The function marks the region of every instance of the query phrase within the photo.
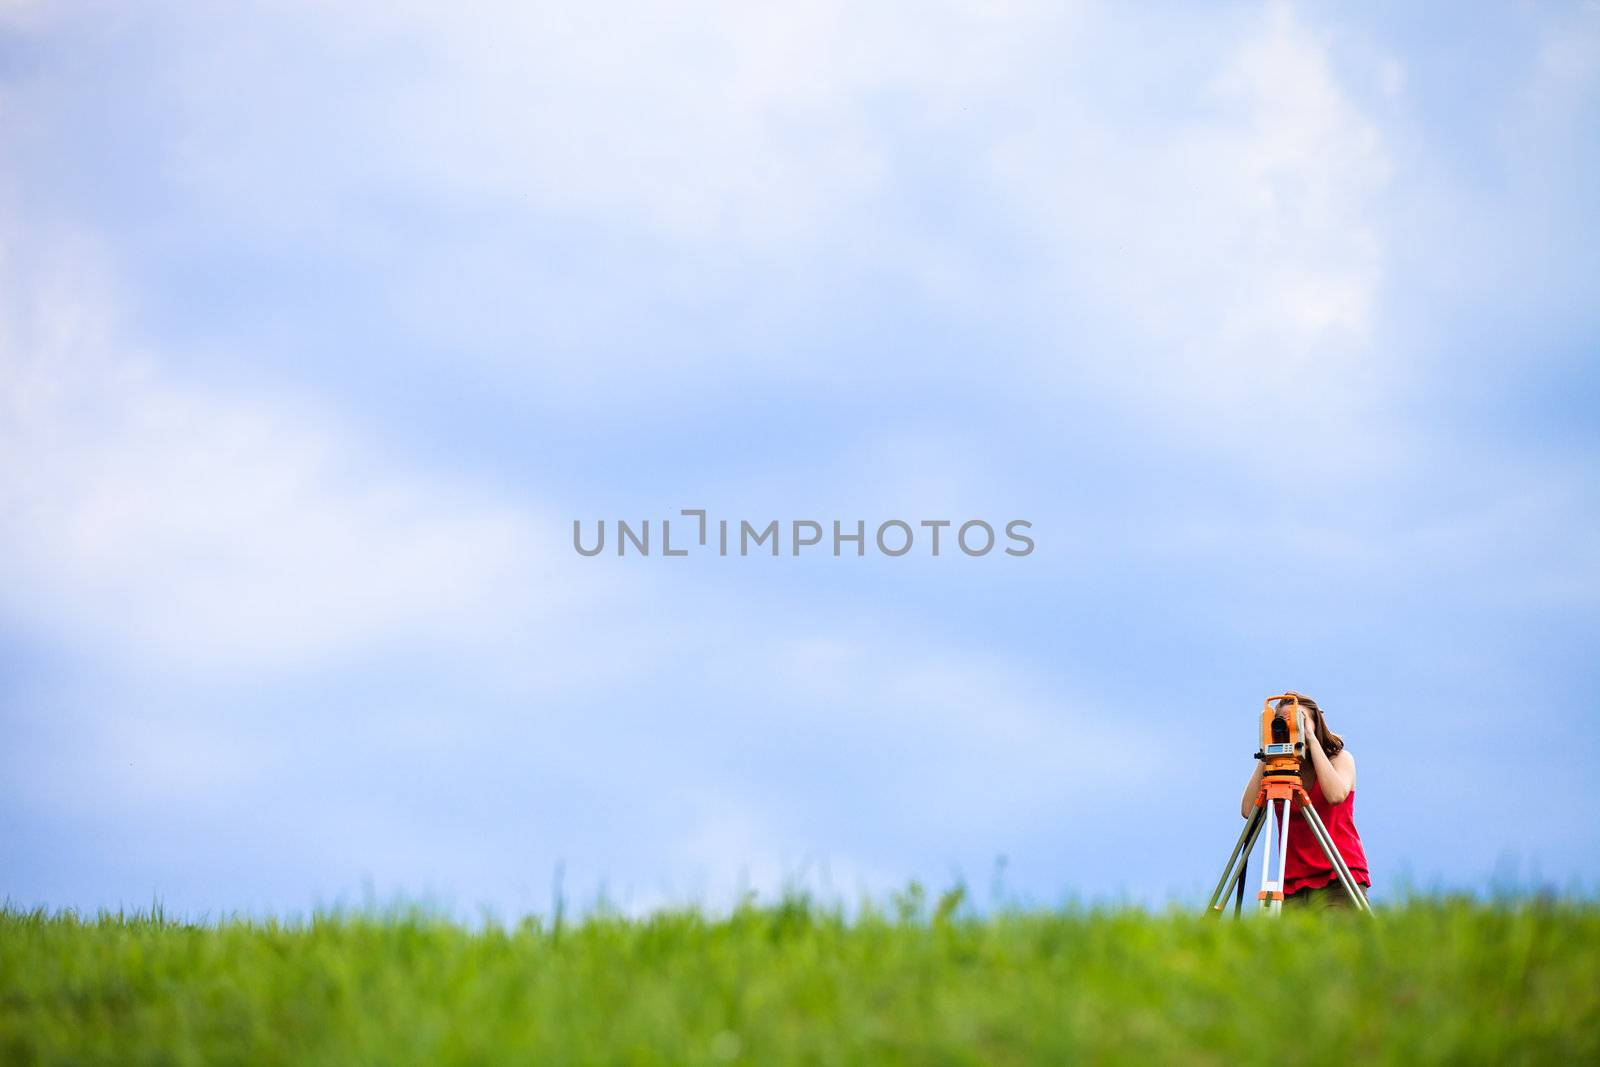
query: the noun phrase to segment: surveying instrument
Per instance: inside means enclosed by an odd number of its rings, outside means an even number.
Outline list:
[[[1317,744],[1315,736],[1306,737],[1307,716],[1297,693],[1290,692],[1265,698],[1261,720],[1261,747],[1254,757],[1265,764],[1253,811],[1231,854],[1208,906],[1208,913],[1224,911],[1228,890],[1236,888],[1235,917],[1241,912],[1249,854],[1265,830],[1261,886],[1258,896],[1263,913],[1276,915],[1282,911],[1284,878],[1292,804],[1297,806],[1333,868],[1343,888],[1358,911],[1372,914],[1370,906],[1300,781],[1300,762],[1308,744]]]

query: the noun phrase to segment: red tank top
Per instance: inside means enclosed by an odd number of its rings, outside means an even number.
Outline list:
[[[1316,888],[1337,882],[1337,875],[1312,830],[1297,806],[1290,821],[1284,877],[1284,891],[1287,896],[1303,888]],[[1308,791],[1312,805],[1323,821],[1331,838],[1358,884],[1370,887],[1366,857],[1353,821],[1354,788],[1340,804],[1330,805],[1323,796],[1319,785],[1314,784]]]

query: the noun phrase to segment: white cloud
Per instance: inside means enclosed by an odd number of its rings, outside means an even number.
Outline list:
[[[992,100],[1015,81],[1019,55],[1034,72],[1069,38],[1075,9],[1049,5],[898,4],[867,9],[832,1],[808,5],[619,3],[586,5],[492,3],[475,7],[472,16],[423,4],[275,6],[205,27],[214,47],[184,51],[168,72],[184,132],[172,159],[173,176],[197,194],[255,200],[269,174],[275,184],[258,222],[302,228],[332,215],[379,176],[394,192],[419,194],[435,205],[565,214],[738,252],[769,248],[788,256],[872,226],[880,203],[894,186],[891,106],[936,129],[960,124],[972,101]],[[277,69],[285,50],[299,46],[302,78],[286,84]],[[297,173],[285,174],[279,162],[288,143],[299,147]],[[362,60],[369,78],[353,85],[339,72]],[[375,41],[406,62],[372,56]],[[272,214],[273,203],[293,206],[292,219]],[[316,42],[304,44],[305,23],[317,26]]]
[[[997,352],[1001,366],[1098,394],[1200,446],[1297,468],[1363,471],[1376,460],[1383,431],[1363,422],[1405,368],[1372,344],[1382,297],[1387,240],[1379,204],[1394,170],[1381,130],[1341,86],[1326,42],[1286,4],[1246,18],[1163,25],[1113,63],[1098,53],[1128,27],[1096,5],[673,5],[642,3],[593,6],[490,4],[467,18],[426,5],[277,9],[218,31],[215,47],[187,50],[172,77],[184,130],[171,172],[187,196],[218,207],[272,241],[333,227],[349,242],[370,223],[357,208],[377,191],[422,210],[500,219],[494,234],[418,258],[399,248],[382,255],[398,313],[430,332],[445,322],[456,352],[505,325],[498,309],[526,299],[520,292],[557,293],[508,372],[619,395],[656,395],[710,355],[693,346],[667,353],[643,344],[590,364],[566,348],[611,331],[615,309],[516,258],[506,233],[577,220],[596,241],[627,234],[618,277],[630,300],[694,306],[741,292],[755,270],[763,280],[758,301],[804,305],[814,292],[880,267],[973,309],[1004,303],[1026,318],[1070,295],[1067,321],[1050,321],[1049,357]],[[1007,237],[962,230],[961,220],[904,209],[938,182],[952,182],[964,204],[994,204],[1041,257],[1032,292],[1006,291],[992,269]],[[1258,447],[1249,417],[1292,405],[1324,423],[1319,446]],[[297,82],[281,85],[277,61],[312,18],[320,29]],[[407,61],[366,62],[361,85],[339,73],[368,57],[374,42]],[[757,344],[743,356],[774,371],[782,348]],[[743,299],[716,311],[721,321],[753,313]],[[641,248],[673,249],[658,260],[628,262]]]
[[[430,5],[275,5],[130,23],[170,54],[140,85],[153,111],[155,166],[191,221],[203,220],[251,253],[312,255],[383,276],[382,313],[438,349],[550,394],[603,395],[610,407],[680,389],[689,375],[719,359],[715,344],[661,345],[626,332],[632,319],[707,310],[722,330],[770,335],[865,274],[908,276],[943,299],[982,302],[989,255],[914,205],[929,179],[956,181],[979,165],[988,114],[1052,78],[1077,33],[1078,5],[897,5],[867,8],[834,2],[802,5],[697,4],[477,5],[470,15]],[[779,344],[743,344],[732,373],[807,373],[829,353],[793,358]]]
[[[1081,86],[1065,107],[995,148],[996,176],[1025,213],[1035,214],[1057,246],[1055,286],[1073,296],[1067,312],[1089,321],[1063,323],[1064,330],[1094,335],[1103,325],[1128,351],[1095,351],[1066,368],[1069,381],[1109,389],[1132,409],[1154,417],[1199,447],[1233,448],[1290,409],[1304,419],[1323,419],[1327,441],[1381,391],[1395,369],[1383,366],[1370,344],[1382,284],[1385,237],[1375,208],[1393,170],[1379,129],[1340,88],[1324,43],[1283,5],[1239,39],[1205,39],[1214,72],[1169,120],[1153,124],[1095,106],[1092,86]],[[1158,67],[1178,58],[1154,49],[1144,59],[1154,86]]]
[[[480,639],[495,623],[544,621],[577,597],[574,578],[552,562],[561,527],[538,514],[393,468],[373,446],[353,438],[332,414],[303,396],[257,392],[241,395],[178,381],[129,341],[118,321],[119,298],[91,239],[25,238],[13,224],[0,250],[0,468],[0,539],[6,611],[53,624],[75,639],[77,625],[123,654],[197,670],[302,662],[425,633],[437,641]]]

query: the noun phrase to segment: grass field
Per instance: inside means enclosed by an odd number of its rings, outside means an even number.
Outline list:
[[[638,920],[595,911],[577,923],[471,928],[420,913],[331,915],[296,923],[261,921],[190,925],[149,917],[78,917],[10,909],[0,914],[0,1062],[7,1064],[621,1064],[1424,1063],[1600,1063],[1600,905],[1536,898],[1492,903],[1423,898],[1380,910],[1377,921],[1341,914],[1236,922],[1135,910],[1007,911],[977,919],[951,894],[929,909],[912,890],[850,917],[797,895],[712,918],[687,910]]]

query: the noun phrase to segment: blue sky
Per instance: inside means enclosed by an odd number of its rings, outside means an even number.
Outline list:
[[[801,880],[845,896],[964,877],[985,900],[1000,855],[1006,892],[1026,900],[1203,898],[1234,838],[1261,697],[1290,687],[1315,695],[1358,759],[1358,816],[1379,897],[1404,883],[1484,888],[1496,879],[1592,887],[1600,838],[1582,769],[1595,759],[1600,283],[1600,5],[1167,5],[530,5],[9,3],[0,4],[0,889],[11,901],[86,908],[163,902],[175,912],[296,911],[376,891],[510,913],[547,909],[558,866],[568,895],[642,908]],[[579,558],[570,522],[671,517],[687,507],[734,520],[1029,519],[1038,548],[1028,557]]]

